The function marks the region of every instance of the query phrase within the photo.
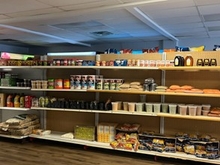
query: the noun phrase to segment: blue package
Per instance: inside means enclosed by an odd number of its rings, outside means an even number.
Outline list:
[[[127,60],[123,59],[116,59],[114,62],[114,66],[127,66]]]

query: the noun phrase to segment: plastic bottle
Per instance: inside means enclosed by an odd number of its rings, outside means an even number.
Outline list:
[[[20,97],[20,108],[24,108],[24,94],[22,93]]]
[[[17,94],[14,98],[14,107],[16,107],[16,108],[20,107],[20,95]]]
[[[13,101],[13,97],[10,93],[10,96],[9,94],[6,101],[7,107],[14,107]]]
[[[193,66],[193,57],[191,55],[187,55],[185,58],[185,63],[184,61],[185,65],[186,66]]]

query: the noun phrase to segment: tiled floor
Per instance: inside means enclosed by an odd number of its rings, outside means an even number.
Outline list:
[[[37,140],[32,142],[27,141],[27,142],[22,143],[18,141],[6,139],[0,139],[0,165],[181,165],[202,164],[200,163],[183,161],[172,159],[166,159],[158,157],[156,162],[154,159],[156,157],[150,156],[123,152],[110,150],[106,150],[94,148],[88,148],[86,149],[79,145],[75,145],[64,143],[45,141],[41,141]]]

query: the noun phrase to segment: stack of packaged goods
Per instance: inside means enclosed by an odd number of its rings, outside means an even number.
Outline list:
[[[34,129],[40,128],[40,122],[38,116],[34,114],[20,114],[22,115],[18,115],[11,118],[2,123],[0,123],[0,129],[1,129],[0,133],[17,136],[25,136],[31,134]]]
[[[116,123],[99,123],[97,127],[97,140],[98,142],[111,143],[109,142],[114,141],[116,133],[116,129],[117,125]]]

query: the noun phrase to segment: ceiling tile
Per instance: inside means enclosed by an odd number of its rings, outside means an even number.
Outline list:
[[[200,6],[199,5],[198,9],[201,15],[204,15],[215,14],[219,13],[220,3],[215,5]]]
[[[48,14],[57,13],[63,11],[57,8],[46,8],[44,9],[40,9],[28,11],[17,12],[13,13],[8,13],[7,16],[11,17],[15,17],[14,18],[16,17],[29,16],[39,15],[46,14]]]
[[[102,1],[104,0],[79,0],[81,1],[75,0],[36,0],[38,1],[49,5],[58,7],[61,6],[77,5],[80,4],[93,3]]]
[[[204,5],[209,5],[216,4],[220,4],[220,1],[218,0],[194,0],[195,4],[199,6]]]
[[[182,17],[193,16],[198,15],[198,11],[197,11],[196,7],[190,7],[186,8],[179,8],[167,10],[158,10],[150,11],[146,10],[142,11],[144,12],[148,15],[153,19],[162,18],[170,18],[170,19],[174,17]]]
[[[43,9],[48,8],[51,6],[35,1],[37,0],[18,0],[20,1],[16,0],[3,0],[5,1],[1,1],[0,10],[0,14],[5,14],[18,12],[25,11],[29,11],[39,9]]]

